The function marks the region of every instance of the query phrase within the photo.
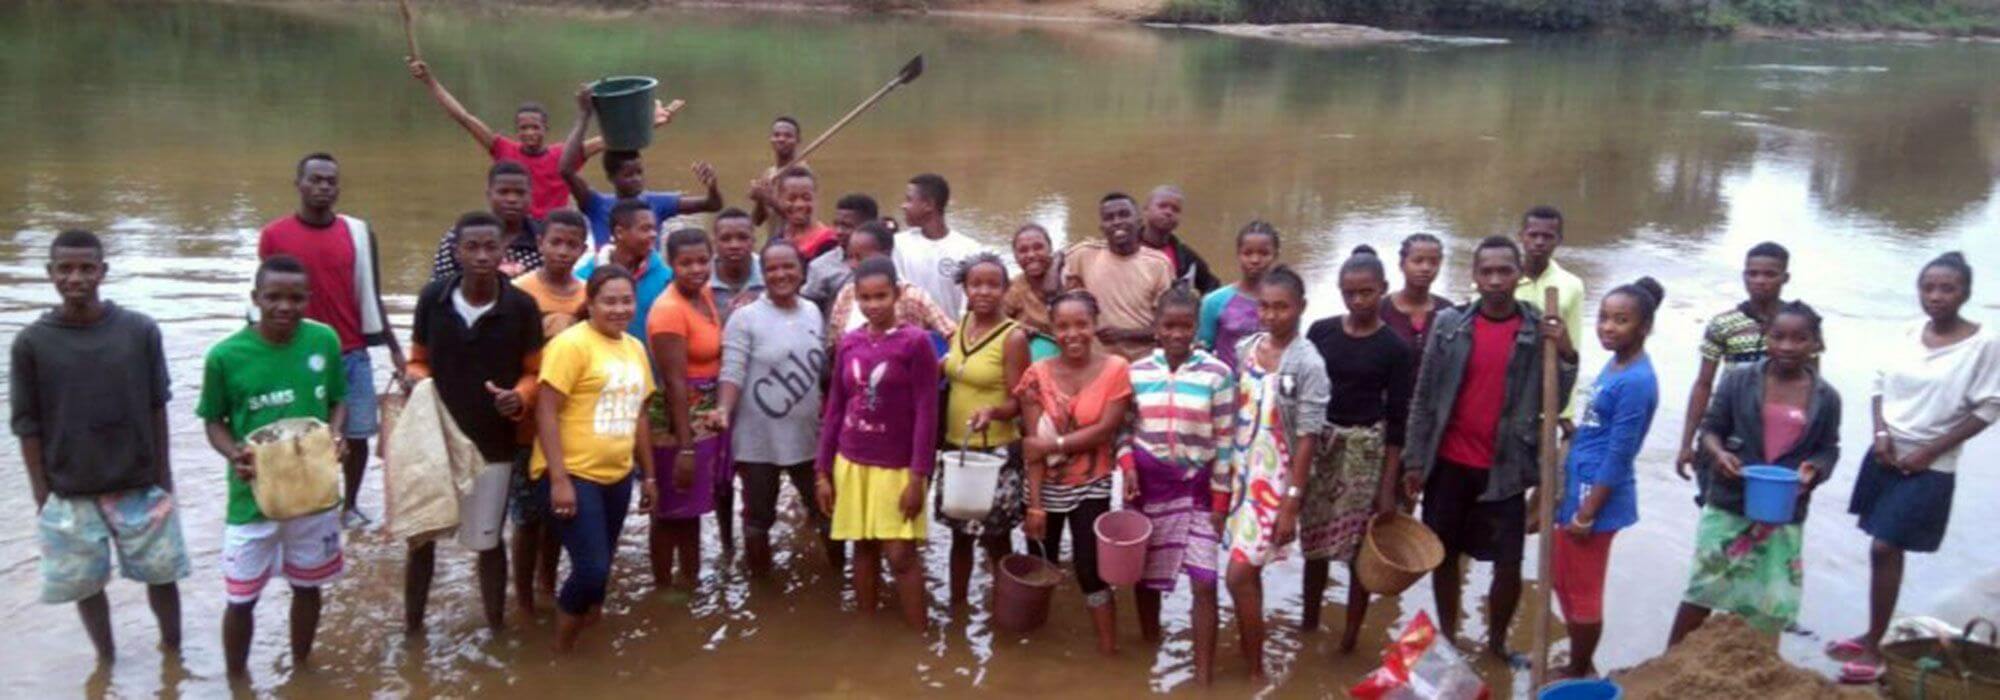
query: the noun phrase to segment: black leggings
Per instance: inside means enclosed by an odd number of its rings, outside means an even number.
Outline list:
[[[1065,513],[1048,513],[1046,523],[1045,536],[1042,542],[1042,554],[1049,562],[1058,564],[1065,522],[1072,532],[1072,555],[1074,559],[1074,570],[1081,589],[1087,596],[1107,590],[1109,586],[1098,574],[1096,541],[1094,531],[1094,522],[1111,509],[1108,497],[1080,500],[1072,511]]]

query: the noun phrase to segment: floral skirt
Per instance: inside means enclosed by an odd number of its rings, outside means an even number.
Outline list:
[[[1323,434],[1301,506],[1299,532],[1301,550],[1308,560],[1332,559],[1346,561],[1356,553],[1374,509],[1384,461],[1383,427],[1377,424],[1368,426],[1330,426]]]
[[[1740,616],[1763,631],[1778,631],[1797,618],[1802,596],[1802,526],[1797,524],[1774,525],[1757,522],[1711,505],[1702,511],[1697,530],[1694,562],[1684,600],[1692,604]]]

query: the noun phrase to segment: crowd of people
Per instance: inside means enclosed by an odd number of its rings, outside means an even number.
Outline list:
[[[547,110],[524,105],[510,137],[493,133],[414,60],[410,71],[490,155],[487,210],[462,214],[440,240],[403,349],[381,296],[383,261],[366,221],[338,211],[340,165],[323,152],[297,162],[298,209],[263,228],[250,297],[258,313],[208,352],[196,411],[229,481],[221,567],[229,603],[221,626],[229,672],[245,673],[255,604],[274,575],[291,585],[291,651],[302,665],[312,649],[324,588],[343,572],[342,531],[367,524],[358,496],[380,420],[370,347],[387,346],[398,393],[426,379],[482,461],[460,501],[457,542],[475,553],[485,622],[504,630],[510,605],[525,617],[554,600],[557,650],[569,651],[601,613],[630,508],[646,513],[652,586],[692,589],[702,577],[703,516],[713,514],[725,550],[741,544],[750,575],[770,575],[782,487],[789,481],[831,570],[849,575],[859,613],[878,610],[885,563],[898,616],[914,630],[929,626],[924,559],[933,517],[947,529],[951,607],[967,607],[978,560],[994,571],[1022,533],[1031,553],[1070,564],[1103,654],[1120,647],[1113,587],[1101,577],[1091,527],[1119,501],[1153,523],[1136,599],[1141,637],[1160,640],[1163,595],[1188,581],[1197,680],[1214,678],[1221,588],[1228,590],[1246,673],[1263,679],[1263,568],[1290,555],[1305,559],[1303,628],[1316,628],[1335,563],[1351,571],[1373,518],[1416,506],[1448,555],[1432,577],[1437,618],[1448,640],[1459,630],[1464,557],[1492,565],[1484,650],[1507,658],[1528,535],[1554,537],[1553,581],[1571,644],[1566,676],[1590,676],[1605,614],[1603,590],[1615,535],[1638,520],[1636,460],[1660,401],[1647,343],[1666,290],[1646,277],[1599,297],[1595,339],[1609,357],[1574,401],[1543,405],[1543,339],[1555,346],[1560,397],[1571,396],[1585,339],[1585,283],[1558,264],[1564,215],[1549,206],[1528,209],[1514,235],[1479,239],[1465,262],[1476,293],[1460,305],[1436,287],[1449,247],[1432,234],[1410,234],[1390,258],[1360,245],[1337,268],[1342,313],[1307,323],[1307,282],[1285,263],[1279,230],[1255,220],[1236,234],[1237,280],[1228,284],[1176,234],[1187,196],[1172,186],[1098,200],[1098,236],[1059,251],[1044,228],[1024,224],[998,252],[949,225],[950,184],[934,173],[909,178],[897,220],[860,192],[839,197],[827,225],[816,172],[794,158],[801,128],[789,117],[771,123],[772,168],[752,181],[746,209],[726,208],[713,167],[693,165],[702,194],[649,191],[642,156],[585,139],[593,112],[586,93],[565,143],[550,143]],[[115,547],[122,576],[145,583],[166,646],[181,641],[177,582],[189,575],[167,446],[169,385],[158,326],[98,295],[110,263],[97,235],[65,230],[49,244],[47,271],[62,302],[13,340],[11,416],[38,506],[43,601],[76,605],[101,658],[114,656],[105,589]],[[1747,299],[1709,322],[1675,469],[1700,485],[1696,554],[1670,644],[1721,611],[1775,632],[1799,613],[1805,505],[1839,462],[1841,394],[1818,374],[1822,319],[1807,303],[1783,299],[1790,253],[1766,242],[1748,250],[1742,272]],[[1899,595],[1904,552],[1935,552],[1947,527],[1959,446],[2000,417],[2000,334],[1963,316],[1974,274],[1959,254],[1945,253],[1915,271],[1923,320],[1882,350],[1869,396],[1874,429],[1848,505],[1873,543],[1870,628],[1828,648],[1857,683],[1880,677],[1879,644]],[[250,491],[260,472],[246,436],[288,418],[317,418],[338,434],[345,489],[340,506],[291,519],[266,518]],[[966,521],[942,514],[939,451],[988,453],[1003,463],[986,516]],[[1761,523],[1745,517],[1743,468],[1760,463],[1797,471],[1805,485],[1792,524]],[[423,629],[438,542],[424,538],[407,547],[405,621],[410,634]],[[1543,413],[1561,412],[1567,454],[1562,484],[1537,483]],[[1372,594],[1350,573],[1339,650],[1354,651]],[[1533,522],[1535,488],[1561,489],[1555,521]],[[578,171],[597,156],[613,192],[596,192]],[[708,212],[709,226],[660,228],[682,215]],[[678,103],[659,107],[655,126],[671,122]]]

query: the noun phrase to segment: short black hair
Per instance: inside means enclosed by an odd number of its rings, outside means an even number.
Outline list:
[[[783,169],[772,183],[780,188],[787,181],[798,178],[804,178],[813,182],[816,188],[818,179],[811,169],[803,165],[794,164]]]
[[[1420,233],[1409,234],[1401,241],[1399,249],[1399,260],[1406,260],[1412,252],[1413,246],[1421,244],[1437,245],[1442,253],[1443,243],[1437,236],[1427,233]]]
[[[1537,205],[1526,211],[1521,218],[1521,225],[1524,229],[1529,220],[1534,219],[1548,220],[1556,222],[1556,232],[1559,237],[1564,234],[1564,222],[1563,215],[1557,208],[1547,205]]]
[[[1523,260],[1520,246],[1511,237],[1495,235],[1482,239],[1475,248],[1473,259],[1476,268],[1479,253],[1489,249],[1505,249],[1510,253],[1516,265],[1521,265]]]
[[[1114,191],[1101,197],[1099,203],[1100,209],[1105,204],[1119,200],[1123,200],[1132,203],[1136,209],[1138,203],[1133,197],[1126,193],[1118,191]]]
[[[1961,252],[1951,251],[1942,254],[1927,263],[1920,272],[1920,279],[1922,274],[1934,268],[1944,268],[1955,272],[1961,276],[1964,284],[1966,294],[1969,298],[1973,284],[1973,271]]]
[[[991,251],[982,250],[963,259],[953,276],[953,281],[960,286],[964,286],[972,269],[981,265],[992,265],[1000,271],[1002,284],[1006,285],[1009,281],[1010,275],[1007,265],[999,255]]]
[[[331,154],[324,152],[314,152],[306,155],[298,160],[296,167],[295,179],[303,179],[305,167],[311,162],[316,161],[324,161],[338,165],[338,161]]]
[[[523,113],[533,113],[541,116],[546,125],[549,117],[548,111],[541,103],[533,101],[525,101],[519,105],[515,111],[516,118]]]
[[[566,208],[550,211],[546,218],[546,223],[550,225],[561,225],[578,229],[583,232],[585,239],[589,240],[589,224],[587,219],[579,212],[573,209]]]
[[[472,211],[462,214],[456,221],[452,229],[455,235],[462,235],[465,229],[478,227],[491,227],[498,231],[504,232],[504,223],[496,216],[486,211]]]
[[[1168,309],[1175,308],[1187,308],[1195,310],[1198,316],[1202,302],[1201,298],[1185,285],[1176,284],[1172,286],[1161,296],[1156,305],[1156,318],[1163,316]]]
[[[853,235],[867,235],[875,241],[880,252],[886,255],[893,253],[895,234],[887,225],[878,220],[865,223],[854,231]]]
[[[700,246],[711,249],[709,235],[702,229],[693,227],[675,229],[667,236],[663,252],[670,263],[680,248],[694,246]]]
[[[526,167],[516,161],[503,160],[494,162],[489,168],[486,181],[489,186],[500,176],[515,175],[528,178],[532,187],[532,176]]]
[[[611,209],[609,219],[614,228],[631,225],[633,216],[640,212],[651,212],[650,204],[638,199],[626,199],[617,202]]]
[[[713,221],[719,225],[721,221],[732,219],[751,219],[751,215],[742,209],[735,207],[730,207],[724,209],[715,215]]]
[[[864,261],[857,267],[852,277],[852,283],[857,287],[862,280],[873,277],[886,277],[892,287],[899,288],[900,283],[895,265],[893,261],[885,257],[878,256]]]
[[[1046,228],[1037,223],[1030,222],[1019,227],[1015,232],[1010,240],[1010,244],[1018,241],[1021,236],[1026,233],[1032,232],[1041,236],[1048,243],[1053,247],[1053,240]]]
[[[869,195],[860,193],[850,193],[840,198],[836,205],[836,210],[844,210],[853,211],[859,214],[861,219],[865,221],[872,220],[879,218],[879,207],[877,201]]]
[[[52,257],[57,248],[83,249],[93,250],[100,261],[105,257],[103,245],[100,238],[90,231],[78,229],[61,231],[52,241],[50,247],[50,253]]]
[[[253,277],[253,288],[261,288],[267,275],[273,273],[284,273],[297,274],[309,277],[309,273],[303,263],[297,258],[289,255],[279,254],[266,258],[261,262]]]
[[[799,257],[802,266],[807,263],[800,248],[791,241],[783,237],[775,237],[765,243],[759,252],[760,258],[767,258],[770,252],[775,249],[782,249],[791,251],[795,256]]]
[[[1777,260],[1782,267],[1788,267],[1790,254],[1787,248],[1775,242],[1766,241],[1755,245],[1748,250],[1745,257],[1746,263],[1749,259],[1762,257]]]
[[[774,126],[781,123],[791,125],[795,131],[802,131],[800,124],[795,118],[787,115],[780,115],[774,119],[772,123]]]
[[[932,173],[923,173],[911,178],[907,183],[915,186],[919,195],[933,204],[941,211],[947,208],[950,197],[950,187],[946,179],[939,175]]]
[[[603,153],[601,165],[607,177],[615,177],[619,170],[628,162],[632,162],[641,160],[640,152],[635,150],[608,150]]]

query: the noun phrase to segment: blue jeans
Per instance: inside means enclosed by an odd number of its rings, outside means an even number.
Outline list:
[[[347,409],[346,422],[343,429],[343,437],[356,440],[365,440],[375,436],[379,429],[379,409],[371,361],[367,347],[343,353],[342,360],[347,386],[346,396],[342,399]]]
[[[608,578],[623,522],[630,508],[633,480],[629,477],[614,484],[606,485],[572,477],[570,481],[575,491],[576,511],[573,517],[553,519],[560,540],[570,559],[572,569],[558,591],[557,602],[560,611],[570,615],[579,615],[602,603],[606,596]],[[545,477],[534,483],[537,500],[543,512],[548,512],[551,496],[551,479]]]

